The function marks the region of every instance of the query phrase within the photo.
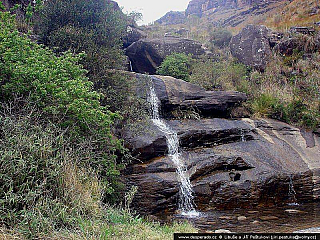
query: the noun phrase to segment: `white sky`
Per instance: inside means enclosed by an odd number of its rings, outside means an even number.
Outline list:
[[[123,7],[123,11],[124,13],[128,12],[137,11],[142,13],[143,15],[143,21],[138,23],[139,25],[143,24],[147,24],[153,22],[161,17],[170,11],[184,11],[187,7],[187,6],[190,1],[191,0],[115,0],[120,5],[118,6]]]

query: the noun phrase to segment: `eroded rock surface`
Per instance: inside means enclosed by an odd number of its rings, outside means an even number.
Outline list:
[[[198,210],[245,208],[264,206],[272,206],[296,202],[301,203],[320,199],[320,137],[312,132],[299,129],[278,121],[267,119],[240,119],[204,118],[203,114],[201,119],[177,120],[164,120],[179,136],[181,157],[187,170],[193,187],[196,206]],[[125,132],[125,138],[128,146],[140,161],[131,163],[125,171],[128,186],[134,185],[139,187],[135,196],[132,205],[139,213],[147,215],[151,214],[160,217],[175,213],[177,209],[179,196],[179,182],[175,166],[167,152],[167,145],[165,135],[150,121],[145,122],[140,133]],[[201,96],[212,93],[205,93],[203,89],[194,87],[180,80],[168,79],[163,79],[153,76],[150,80],[154,84],[156,92],[162,103],[163,111],[168,111],[173,100],[177,104],[183,105],[188,98],[196,98],[197,92]],[[293,187],[295,191],[294,197],[289,190]],[[220,92],[223,97],[224,92]]]

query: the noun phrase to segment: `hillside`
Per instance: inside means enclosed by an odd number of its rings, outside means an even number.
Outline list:
[[[181,12],[170,12],[156,22],[156,24],[160,24],[167,30],[169,26],[174,28],[182,26],[176,26],[178,23],[187,26],[192,33],[196,26],[197,32],[206,31],[207,29],[219,27],[228,28],[233,32],[237,32],[248,24],[254,24],[258,25],[262,24],[278,30],[284,30],[296,25],[307,26],[313,26],[320,21],[320,16],[319,12],[320,6],[318,0],[301,1],[297,0],[290,1],[284,0],[271,0],[267,1],[263,0],[238,0],[234,1],[226,0],[192,0],[185,11],[183,17]]]

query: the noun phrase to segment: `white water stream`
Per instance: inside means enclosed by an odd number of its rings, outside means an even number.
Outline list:
[[[181,214],[190,217],[195,217],[199,216],[199,212],[196,211],[194,206],[193,199],[193,192],[191,183],[188,175],[187,170],[181,155],[179,151],[179,141],[177,133],[168,126],[165,121],[160,118],[159,111],[160,101],[156,94],[155,90],[153,86],[151,86],[149,95],[148,100],[151,105],[152,109],[152,120],[155,125],[165,134],[168,147],[168,154],[174,164],[176,168],[176,172],[178,176],[180,182],[179,205],[179,209],[181,212]]]

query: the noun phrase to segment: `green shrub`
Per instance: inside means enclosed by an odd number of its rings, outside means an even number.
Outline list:
[[[125,33],[126,27],[126,17],[111,1],[107,0],[88,1],[82,0],[51,0],[45,2],[40,13],[39,19],[36,23],[36,28],[39,33],[44,44],[52,48],[59,53],[69,50],[76,53],[85,52],[86,56],[83,62],[85,68],[89,70],[89,74],[95,75],[94,81],[100,72],[108,68],[121,68],[125,60],[122,48],[122,37]]]
[[[66,127],[72,126],[78,131],[90,131],[98,128],[106,133],[110,132],[110,125],[116,115],[108,111],[105,107],[101,107],[99,102],[100,94],[91,90],[93,85],[85,76],[86,72],[78,62],[81,56],[74,56],[70,53],[63,54],[62,56],[58,57],[51,51],[40,46],[30,40],[26,36],[21,36],[14,28],[14,19],[6,13],[1,13],[0,32],[0,54],[3,58],[0,62],[0,77],[2,80],[0,88],[1,96],[6,99],[12,98],[14,94],[25,96],[30,96],[31,100],[39,107],[40,107],[49,115],[51,119]]]
[[[279,102],[279,100],[272,95],[267,93],[264,93],[254,99],[253,100],[251,105],[254,113],[259,116],[271,116],[273,113],[275,108]]]
[[[33,105],[40,111],[41,123],[51,122],[58,126],[65,135],[68,136],[70,143],[75,148],[83,149],[79,163],[81,166],[92,167],[99,176],[105,183],[106,188],[105,197],[114,197],[118,194],[113,194],[116,188],[120,186],[118,182],[119,170],[123,164],[118,164],[116,152],[120,154],[123,150],[120,141],[115,138],[111,132],[111,126],[118,115],[108,110],[107,108],[100,105],[101,94],[92,90],[93,83],[89,81],[85,75],[86,72],[78,62],[81,56],[74,56],[70,53],[63,54],[58,57],[50,50],[38,45],[19,33],[15,30],[14,17],[7,13],[0,12],[0,53],[1,57],[0,66],[0,77],[1,81],[0,90],[1,102],[8,103],[14,101],[18,97],[26,100],[19,107]]]
[[[216,29],[209,35],[211,35],[210,39],[213,45],[220,48],[228,46],[230,42],[232,37],[232,33],[226,29],[220,28]]]
[[[161,64],[157,71],[158,74],[163,75],[171,76],[176,78],[185,80],[189,80],[190,77],[190,73],[193,60],[192,60],[191,56],[187,55],[183,53],[175,53],[166,57],[164,61]]]

